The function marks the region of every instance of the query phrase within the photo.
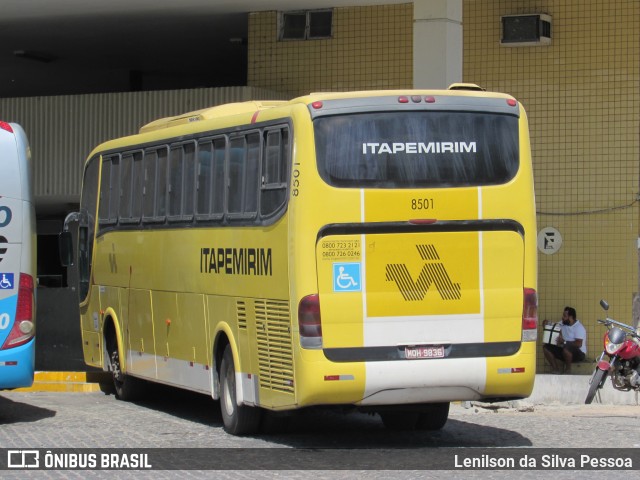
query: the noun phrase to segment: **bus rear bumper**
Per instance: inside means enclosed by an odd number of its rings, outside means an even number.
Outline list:
[[[382,405],[477,400],[491,401],[495,399],[524,398],[531,394],[535,377],[535,354],[524,353],[528,346],[515,355],[504,357],[477,358],[425,361],[388,362],[378,365],[368,363],[365,394],[359,405]]]
[[[440,402],[456,400],[476,400],[481,398],[486,384],[486,370],[484,364],[476,359],[415,360],[384,362],[372,362],[366,364],[366,383],[363,398],[358,404],[363,406],[370,405],[384,405]]]
[[[0,350],[0,390],[32,386],[34,378],[35,356],[35,339],[31,339],[27,344],[6,350]]]
[[[303,377],[304,388],[297,389],[299,406],[329,404],[350,404],[362,407],[374,406],[430,403],[473,400],[490,401],[501,399],[525,398],[531,394],[535,377],[535,351],[532,346],[524,344],[516,355],[501,357],[386,361],[345,363],[323,362],[304,365],[308,368]]]

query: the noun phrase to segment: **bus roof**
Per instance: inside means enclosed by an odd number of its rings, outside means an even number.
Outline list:
[[[141,127],[138,133],[145,133],[197,121],[226,117],[227,116],[254,112],[271,108],[287,103],[284,101],[249,101],[226,104],[185,113],[177,116],[162,118],[151,122]]]
[[[498,92],[489,92],[477,85],[469,83],[455,83],[444,89],[405,89],[383,90],[348,91],[340,92],[314,92],[307,95],[291,100],[292,103],[305,103],[309,104],[315,101],[373,97],[393,97],[421,95],[423,96],[427,95],[434,96],[440,95],[447,96],[457,96],[495,98],[512,98],[511,95]]]
[[[343,92],[316,92],[287,101],[250,101],[225,104],[185,113],[175,116],[163,118],[153,121],[141,127],[139,133],[146,133],[198,121],[256,112],[289,104],[310,104],[316,101],[388,96],[435,95],[466,96],[477,96],[482,91],[481,95],[491,97],[509,97],[508,95],[492,92],[484,93],[484,89],[473,84],[459,84],[452,84],[447,90],[414,90],[410,89],[400,90],[347,91]]]
[[[262,100],[239,102],[220,105],[184,113],[176,116],[161,118],[143,125],[136,134],[106,141],[95,148],[90,154],[90,157],[101,151],[106,151],[126,145],[133,145],[174,135],[164,131],[177,127],[175,136],[179,136],[182,127],[194,125],[204,121],[230,119],[224,123],[235,121],[231,117],[244,117],[236,119],[241,123],[253,122],[260,112],[275,109],[279,107],[292,108],[303,105],[311,111],[312,117],[348,111],[364,111],[373,107],[378,108],[384,106],[392,108],[402,103],[409,103],[408,109],[420,109],[428,97],[439,98],[437,104],[442,108],[453,105],[468,105],[480,109],[486,108],[489,104],[498,105],[495,99],[505,99],[511,102],[516,102],[511,95],[495,92],[487,92],[474,84],[454,84],[448,89],[408,89],[329,92],[315,92],[286,101],[272,100]],[[146,135],[143,139],[137,135]],[[319,108],[313,105],[318,102]]]

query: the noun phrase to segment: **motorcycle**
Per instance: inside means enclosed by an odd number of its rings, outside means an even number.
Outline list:
[[[640,392],[640,327],[636,328],[617,321],[608,317],[604,320],[598,320],[598,322],[606,325],[608,329],[604,336],[604,350],[597,362],[597,366],[591,379],[587,396],[584,404],[590,404],[593,400],[597,391],[604,386],[607,376],[611,375],[612,384],[615,389],[623,391],[635,390]],[[609,306],[605,300],[601,300],[600,304],[604,310],[608,312]],[[608,356],[608,361],[604,358]]]

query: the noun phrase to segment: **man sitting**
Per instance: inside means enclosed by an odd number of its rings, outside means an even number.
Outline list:
[[[552,373],[557,374],[561,373],[561,366],[558,362],[564,362],[565,369],[565,373],[570,374],[572,363],[584,360],[586,353],[586,330],[579,320],[576,319],[576,312],[574,308],[566,306],[563,313],[561,331],[556,341],[557,345],[544,344],[543,348],[543,352],[546,359],[552,367]],[[543,325],[550,323],[548,320],[544,320]]]

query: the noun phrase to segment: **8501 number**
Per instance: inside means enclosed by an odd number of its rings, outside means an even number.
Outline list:
[[[434,207],[434,202],[433,198],[414,198],[411,202],[411,210],[432,210]]]

